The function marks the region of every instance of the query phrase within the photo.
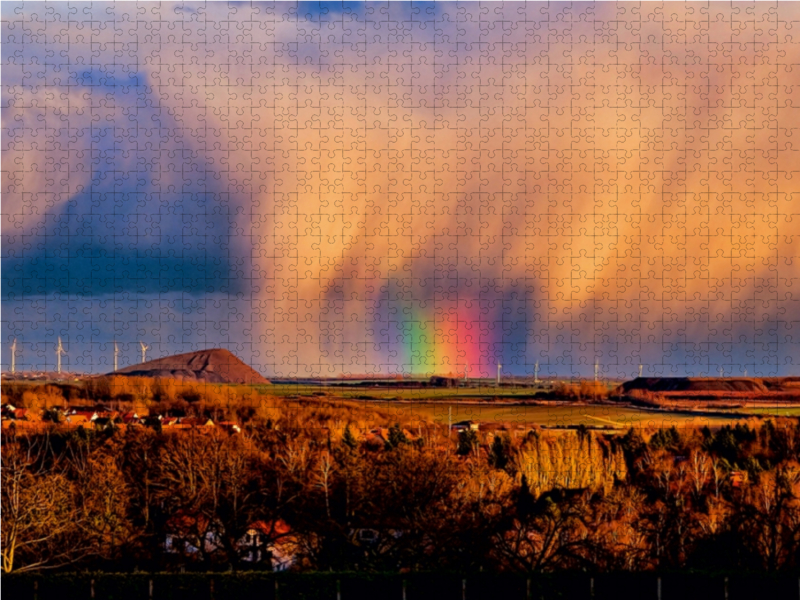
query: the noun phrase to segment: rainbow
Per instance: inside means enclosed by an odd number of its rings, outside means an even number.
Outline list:
[[[406,308],[404,314],[407,318],[401,322],[397,341],[400,346],[396,355],[400,373],[414,376],[447,375],[462,377],[466,375],[473,377],[485,376],[494,369],[494,358],[487,359],[487,350],[493,344],[488,321],[481,321],[477,306],[472,303],[464,302],[447,310],[430,310],[418,304]]]

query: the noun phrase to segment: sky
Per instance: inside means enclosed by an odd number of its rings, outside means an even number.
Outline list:
[[[213,347],[228,348],[269,378],[378,374],[494,376],[499,362],[504,373],[563,377],[591,377],[596,362],[603,377],[660,376],[800,375],[800,107],[800,5],[793,3],[366,3],[2,3],[2,369],[10,366],[10,343],[17,338],[17,370],[53,369],[57,337],[64,339],[64,369],[97,373],[111,371],[114,339],[121,345],[120,367],[140,361],[139,341],[150,344],[149,359]]]

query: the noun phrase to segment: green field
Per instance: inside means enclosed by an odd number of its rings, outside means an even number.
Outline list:
[[[583,404],[517,405],[508,402],[531,400],[537,392],[550,388],[496,388],[492,386],[471,389],[425,388],[418,389],[337,387],[313,385],[279,384],[258,387],[261,392],[287,399],[359,402],[391,415],[394,420],[409,422],[419,418],[447,425],[451,408],[453,422],[469,419],[480,422],[498,422],[555,426],[610,426],[618,429],[678,427],[717,427],[738,422],[752,415],[800,417],[800,406],[764,406],[717,410],[715,414],[689,414],[682,412],[665,413],[626,406],[590,405]],[[730,416],[718,414],[726,411]]]
[[[253,386],[263,393],[281,397],[312,397],[323,394],[333,397],[345,399],[368,400],[405,400],[418,401],[431,400],[486,399],[490,400],[495,398],[514,399],[532,398],[536,393],[546,391],[551,388],[545,386],[534,388],[503,388],[499,389],[493,386],[485,386],[473,388],[424,388],[362,387],[328,386],[296,384],[274,384]]]
[[[518,406],[436,402],[375,402],[370,404],[383,411],[396,415],[397,420],[408,421],[417,418],[447,424],[451,407],[453,422],[467,419],[480,422],[501,422],[550,426],[574,426],[578,425],[611,426],[616,428],[627,429],[631,427],[644,428],[685,427],[716,427],[737,422],[743,418],[732,412],[731,417],[674,413],[665,414],[628,407],[598,406],[579,405],[575,406]]]
[[[781,417],[800,417],[800,406],[759,406],[757,407],[748,407],[734,410],[742,413]]]

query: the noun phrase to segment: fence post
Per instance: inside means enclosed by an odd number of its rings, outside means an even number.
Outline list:
[[[531,600],[532,597],[531,592],[531,580],[529,576],[526,581],[526,600]]]
[[[149,600],[152,600],[153,598],[153,581],[151,578],[149,581]]]
[[[590,577],[590,598],[594,598],[595,597],[594,590],[594,578],[592,577]]]
[[[727,576],[725,577],[724,578],[724,599],[727,600],[729,599],[729,589],[728,584],[729,580]]]
[[[34,600],[38,600],[38,580],[34,580],[33,585],[33,596]]]
[[[336,594],[337,600],[341,600],[341,581],[337,579],[336,585],[337,589],[337,596]]]
[[[210,600],[214,600],[214,582],[213,578],[210,578]]]
[[[407,600],[406,589],[406,581],[404,578],[402,581],[402,600]]]
[[[662,600],[662,582],[661,577],[657,577],[657,600]]]
[[[90,582],[90,598],[93,600],[95,597],[95,592],[94,579],[91,579]]]
[[[462,579],[462,600],[466,600],[466,578]]]

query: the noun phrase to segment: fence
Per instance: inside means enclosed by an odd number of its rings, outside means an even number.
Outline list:
[[[680,573],[613,573],[594,575],[582,573],[561,573],[533,576],[481,573],[469,575],[420,573],[406,574],[320,573],[294,574],[222,573],[186,574],[157,573],[110,574],[106,573],[82,574],[27,574],[2,576],[3,596],[17,600],[214,600],[514,600],[547,600],[559,598],[582,600],[620,600],[628,597],[646,600],[688,600],[695,597],[710,600],[739,600],[759,598],[774,600],[800,600],[800,578],[795,576],[743,575],[711,575]]]

